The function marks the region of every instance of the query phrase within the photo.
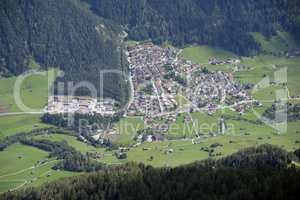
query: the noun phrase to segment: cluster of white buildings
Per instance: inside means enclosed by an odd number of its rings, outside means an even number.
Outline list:
[[[89,97],[64,96],[52,96],[48,98],[48,103],[44,110],[46,113],[53,114],[69,113],[90,114],[112,115],[116,112],[114,112],[114,107],[115,101],[110,99],[104,100],[99,101],[98,99]]]
[[[210,58],[209,60],[209,64],[214,65],[218,65],[233,64],[238,64],[242,61],[240,59],[234,58],[230,58],[223,60],[215,58]]]

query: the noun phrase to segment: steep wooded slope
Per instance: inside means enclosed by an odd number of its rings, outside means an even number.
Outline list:
[[[99,15],[113,20],[127,27],[129,32],[129,36],[133,39],[139,40],[151,38],[158,43],[168,40],[177,45],[182,45],[196,43],[203,44],[216,45],[243,55],[251,54],[259,51],[259,46],[255,41],[248,33],[251,32],[260,32],[267,36],[274,34],[275,30],[284,30],[292,32],[294,35],[299,37],[300,23],[300,3],[296,0],[245,0],[241,1],[231,0],[164,0],[89,0],[95,13]]]
[[[40,64],[43,68],[54,67],[59,67],[65,72],[65,76],[59,80],[64,81],[72,81],[76,83],[80,81],[90,81],[100,92],[99,70],[106,69],[110,69],[123,71],[126,70],[126,64],[123,59],[122,45],[120,36],[122,29],[112,23],[98,17],[88,10],[82,7],[73,0],[28,0],[24,1],[14,0],[1,0],[0,5],[0,73],[7,75],[16,75],[22,73],[28,68],[28,64],[30,60],[34,60]],[[111,75],[105,81],[104,87],[106,96],[115,97],[122,99],[126,96],[126,87],[123,80],[120,76]],[[77,94],[84,95],[88,94],[87,90],[81,88]]]

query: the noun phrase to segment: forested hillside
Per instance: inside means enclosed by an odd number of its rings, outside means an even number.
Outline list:
[[[267,36],[271,36],[277,30],[284,30],[292,33],[299,38],[300,28],[300,2],[297,0],[245,0],[241,1],[231,0],[163,0],[85,0],[92,4],[92,9],[99,15],[113,20],[127,27],[130,37],[135,40],[142,40],[150,38],[155,42],[160,43],[168,40],[177,45],[182,45],[195,43],[219,46],[242,55],[248,55],[257,52],[260,47],[249,34],[249,32],[260,32]]]
[[[0,197],[2,199],[10,200],[17,199],[60,199],[64,200],[69,199],[139,199],[152,200],[163,199],[181,200],[186,199],[250,199],[297,199],[299,196],[299,184],[300,172],[293,167],[288,167],[291,161],[288,153],[276,147],[265,145],[257,148],[251,148],[224,159],[216,162],[211,160],[191,165],[174,168],[155,168],[148,166],[133,164],[124,165],[100,171],[94,174],[67,179],[52,183],[37,189],[28,189],[24,191],[7,193]],[[232,163],[238,163],[234,167]]]
[[[74,0],[28,0],[24,1],[12,0],[1,0],[0,5],[0,76],[18,75],[28,69],[29,63],[34,61],[39,64],[45,69],[49,67],[59,67],[65,72],[65,76],[59,80],[76,82],[83,81],[90,81],[98,90],[100,89],[99,70],[103,69],[126,70],[126,62],[124,62],[121,39],[122,30],[119,26],[98,17]],[[126,86],[122,77],[110,74],[110,77],[106,78],[104,87],[106,96],[115,97],[121,100],[125,98],[126,94]],[[87,91],[81,88],[78,94],[83,95],[88,95]]]

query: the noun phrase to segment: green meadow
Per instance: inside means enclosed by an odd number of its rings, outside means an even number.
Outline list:
[[[40,139],[53,141],[62,142],[62,141],[67,142],[67,144],[74,148],[78,151],[84,154],[89,153],[100,153],[102,156],[102,158],[97,160],[100,162],[108,164],[118,163],[118,161],[111,151],[106,151],[106,149],[104,148],[97,148],[88,144],[78,140],[75,136],[73,136],[62,134],[52,134],[48,135],[42,135],[36,136],[33,138],[38,140]]]
[[[202,150],[201,149],[217,143],[223,145],[215,149],[214,153],[221,153],[220,155],[212,158],[219,158],[233,153],[244,148],[268,143],[279,146],[289,151],[293,151],[300,148],[300,144],[297,142],[300,138],[299,133],[295,132],[300,130],[300,125],[296,122],[292,122],[288,124],[288,132],[281,135],[274,133],[271,128],[261,127],[255,127],[251,124],[234,122],[239,133],[213,137],[204,140],[198,144],[192,144],[191,139],[181,140],[174,140],[163,142],[149,143],[145,143],[138,147],[131,149],[128,153],[127,161],[140,162],[158,167],[169,166],[176,166],[190,163],[196,161],[210,158],[209,153]],[[172,153],[167,153],[168,150],[172,150]],[[247,132],[251,132],[250,134],[246,134]]]
[[[0,153],[0,192],[4,192],[10,190],[19,189],[25,187],[38,186],[52,180],[55,180],[64,177],[77,175],[77,173],[68,172],[64,171],[55,171],[51,169],[58,160],[50,160],[48,157],[48,153],[33,147],[27,146],[20,144],[13,144]]]
[[[0,139],[1,139],[7,136],[13,135],[17,133],[23,132],[27,132],[37,128],[44,128],[49,127],[51,126],[43,123],[42,124],[40,119],[41,115],[14,115],[12,116],[0,116]]]
[[[251,68],[246,71],[235,72],[235,78],[240,81],[244,83],[249,83],[256,84],[260,82],[265,76],[269,77],[271,81],[274,80],[274,73],[282,69],[287,68],[287,85],[289,89],[291,95],[300,95],[300,87],[298,86],[300,71],[300,66],[299,68],[300,61],[300,57],[291,58],[287,58],[283,56],[263,55],[264,54],[251,57],[241,57],[241,64]],[[221,70],[230,72],[234,71],[231,65],[220,65],[216,66],[207,64],[208,60],[204,60],[201,56],[202,52],[199,50],[203,48],[201,47],[189,47],[183,50],[182,57],[189,59],[195,63],[200,63],[204,64],[210,70]],[[209,56],[211,57],[224,58],[224,55],[233,55],[229,53],[222,53],[220,54],[213,54]]]
[[[267,38],[260,33],[256,32],[250,33],[261,46],[264,51],[268,53],[278,53],[282,51],[288,51],[297,48],[296,42],[294,38],[286,32],[282,32],[278,31],[276,32],[278,33],[270,38]]]
[[[171,139],[175,139],[187,137],[190,137],[194,135],[193,128],[193,124],[191,120],[188,120],[189,117],[188,114],[184,113],[178,115],[176,121],[173,123],[171,125],[168,132],[168,138]]]
[[[143,117],[125,117],[124,119],[123,117],[117,125],[118,134],[119,134],[116,140],[112,141],[116,144],[121,145],[130,145],[134,143],[133,138],[137,135],[137,131],[139,130],[143,130],[144,128],[144,122],[142,118]]]
[[[205,45],[202,45],[198,46],[191,46],[183,49],[183,50],[182,54],[183,58],[188,59],[194,62],[194,63],[203,64],[208,64],[209,58],[214,58],[212,57],[223,59],[224,59],[236,56],[235,55],[235,54],[217,47],[213,47]]]
[[[204,66],[208,69],[212,71],[220,70],[225,71],[231,71],[232,69],[231,65],[211,65],[208,63],[210,58],[216,58],[223,59],[237,57],[234,53],[224,50],[218,47],[213,47],[205,45],[200,45],[196,46],[190,46],[186,48],[184,48],[181,54],[182,58],[189,60],[196,64],[199,64]]]
[[[251,58],[242,58],[242,64],[249,66],[252,69],[248,71],[238,72],[235,73],[235,77],[242,82],[247,83],[251,83],[256,84],[260,82],[265,76],[269,77],[271,81],[274,80],[274,73],[281,70],[285,68],[287,69],[287,86],[290,92],[290,96],[296,95],[296,96],[300,94],[299,81],[300,70],[299,65],[300,61],[300,57],[292,58],[289,59],[285,57],[278,57],[270,55],[261,55]]]
[[[128,47],[132,47],[137,45],[140,43],[137,41],[131,40],[127,40],[129,41],[126,41],[126,43]]]
[[[18,96],[15,94],[19,94],[24,105],[32,109],[37,109],[39,110],[43,108],[47,102],[48,96],[48,92],[51,85],[48,84],[48,82],[52,84],[57,76],[59,71],[55,69],[51,69],[46,72],[41,72],[29,74],[22,78],[22,76],[6,78],[0,80],[0,105],[8,112],[18,112],[22,110],[17,106],[16,102]],[[18,81],[20,81],[20,92],[16,92],[19,90],[15,90]],[[49,80],[47,79],[49,74]]]
[[[269,39],[258,33],[250,33],[256,40],[261,46],[265,53],[256,56],[250,57],[241,57],[241,64],[250,68],[246,71],[235,72],[235,78],[240,81],[244,83],[249,83],[256,84],[260,82],[265,76],[269,77],[271,81],[274,80],[274,73],[284,68],[287,68],[287,84],[291,96],[295,96],[300,95],[300,88],[298,84],[299,80],[300,72],[300,57],[288,58],[283,55],[277,56],[272,55],[272,53],[278,53],[284,51],[292,50],[297,48],[298,46],[295,41],[288,33],[282,32],[277,32],[277,34]],[[217,47],[203,46],[191,46],[183,49],[181,56],[186,59],[190,60],[194,63],[202,64],[210,70],[212,71],[219,70],[230,72],[234,71],[232,65],[216,65],[218,66],[208,64],[208,59],[213,57],[221,59],[235,57],[236,55],[230,52],[221,49]]]
[[[176,99],[176,101],[179,107],[180,106],[184,106],[188,104],[189,102],[188,101],[183,95],[179,94],[178,94],[175,99]]]
[[[64,141],[68,143],[68,145],[72,146],[74,148],[79,151],[83,153],[95,151],[96,148],[95,148],[92,146],[78,140],[77,139],[75,136],[73,136],[62,134],[51,134],[47,135],[43,135],[35,136],[34,139],[41,140],[39,139],[52,141],[59,142]]]
[[[12,135],[21,132],[26,132],[31,130],[35,128],[42,128],[50,126],[40,122],[41,114],[35,115],[24,114],[20,115],[13,115],[1,116],[6,113],[21,112],[20,108],[16,105],[15,96],[16,90],[14,89],[17,81],[21,76],[17,77],[13,77],[0,80],[0,135],[0,139],[6,136]],[[21,83],[20,90],[20,96],[23,103],[29,108],[34,109],[41,110],[46,105],[48,97],[49,86],[48,81],[51,85],[53,83],[54,79],[58,74],[58,70],[54,69],[50,69],[49,71],[41,72],[42,74],[33,73],[26,75]],[[49,74],[49,80],[47,79]]]

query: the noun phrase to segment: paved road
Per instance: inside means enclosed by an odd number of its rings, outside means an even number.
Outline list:
[[[46,112],[41,111],[39,112],[18,112],[4,113],[0,113],[0,117],[6,116],[10,116],[23,115],[32,115],[43,114]]]

